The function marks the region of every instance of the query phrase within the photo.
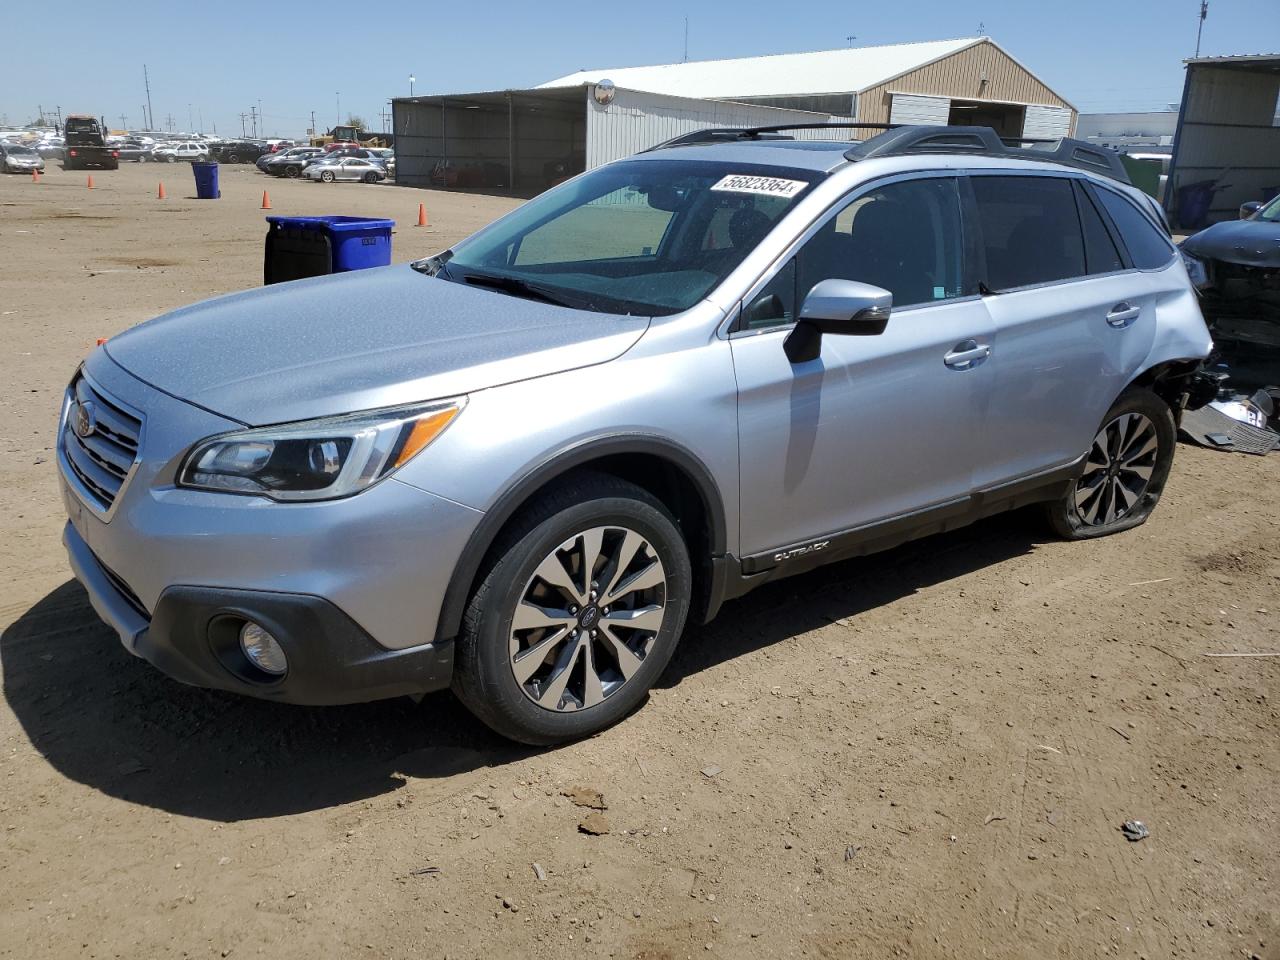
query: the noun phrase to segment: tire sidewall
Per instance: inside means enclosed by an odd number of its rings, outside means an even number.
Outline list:
[[[1081,518],[1075,504],[1077,484],[1085,469],[1084,461],[1063,498],[1054,505],[1050,518],[1060,533],[1073,539],[1085,539],[1112,534],[1141,525],[1149,517],[1159,500],[1170,472],[1176,446],[1177,428],[1168,404],[1148,389],[1134,389],[1123,394],[1105,415],[1094,435],[1119,416],[1135,413],[1145,416],[1155,427],[1157,438],[1157,455],[1152,475],[1139,505],[1118,520],[1108,524],[1090,525]]]
[[[585,737],[622,719],[642,702],[671,659],[688,615],[692,582],[690,559],[676,524],[656,502],[613,496],[586,501],[566,508],[536,524],[495,564],[485,581],[481,606],[469,612],[469,634],[459,655],[460,696],[489,725],[510,738],[533,744],[544,745]],[[554,712],[531,702],[517,683],[510,666],[509,642],[512,617],[528,582],[539,564],[557,547],[576,534],[596,526],[623,526],[643,536],[658,554],[667,575],[666,617],[640,670],[614,694],[596,706],[579,711]]]

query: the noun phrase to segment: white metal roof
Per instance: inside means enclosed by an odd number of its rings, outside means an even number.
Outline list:
[[[576,72],[539,85],[543,88],[574,86],[608,79],[620,87],[697,98],[722,98],[857,93],[981,42],[989,42],[986,37],[956,39],[741,58],[690,62],[650,66],[594,69]]]

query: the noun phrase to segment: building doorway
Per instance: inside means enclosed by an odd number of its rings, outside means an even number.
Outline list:
[[[949,125],[991,127],[1000,137],[1020,137],[1023,133],[1025,118],[1025,106],[1017,104],[1007,104],[968,100],[952,99],[948,119]]]

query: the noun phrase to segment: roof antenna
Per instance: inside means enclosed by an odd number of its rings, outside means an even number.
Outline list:
[[[984,22],[979,21],[977,32],[978,36],[985,36],[985,26]]]
[[[1202,0],[1200,6],[1195,55],[1199,59],[1201,46],[1201,38],[1204,22],[1207,18],[1208,4],[1208,0]]]
[[[688,62],[688,38],[689,20],[687,15],[684,19],[684,43],[683,62]]]
[[[852,42],[857,39],[856,35],[848,35],[846,38],[849,47],[852,47]]]

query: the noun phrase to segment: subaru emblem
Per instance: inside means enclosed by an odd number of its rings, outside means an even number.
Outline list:
[[[88,437],[96,431],[96,409],[92,401],[77,403],[72,413],[72,420],[73,428],[77,436],[83,439]]]

